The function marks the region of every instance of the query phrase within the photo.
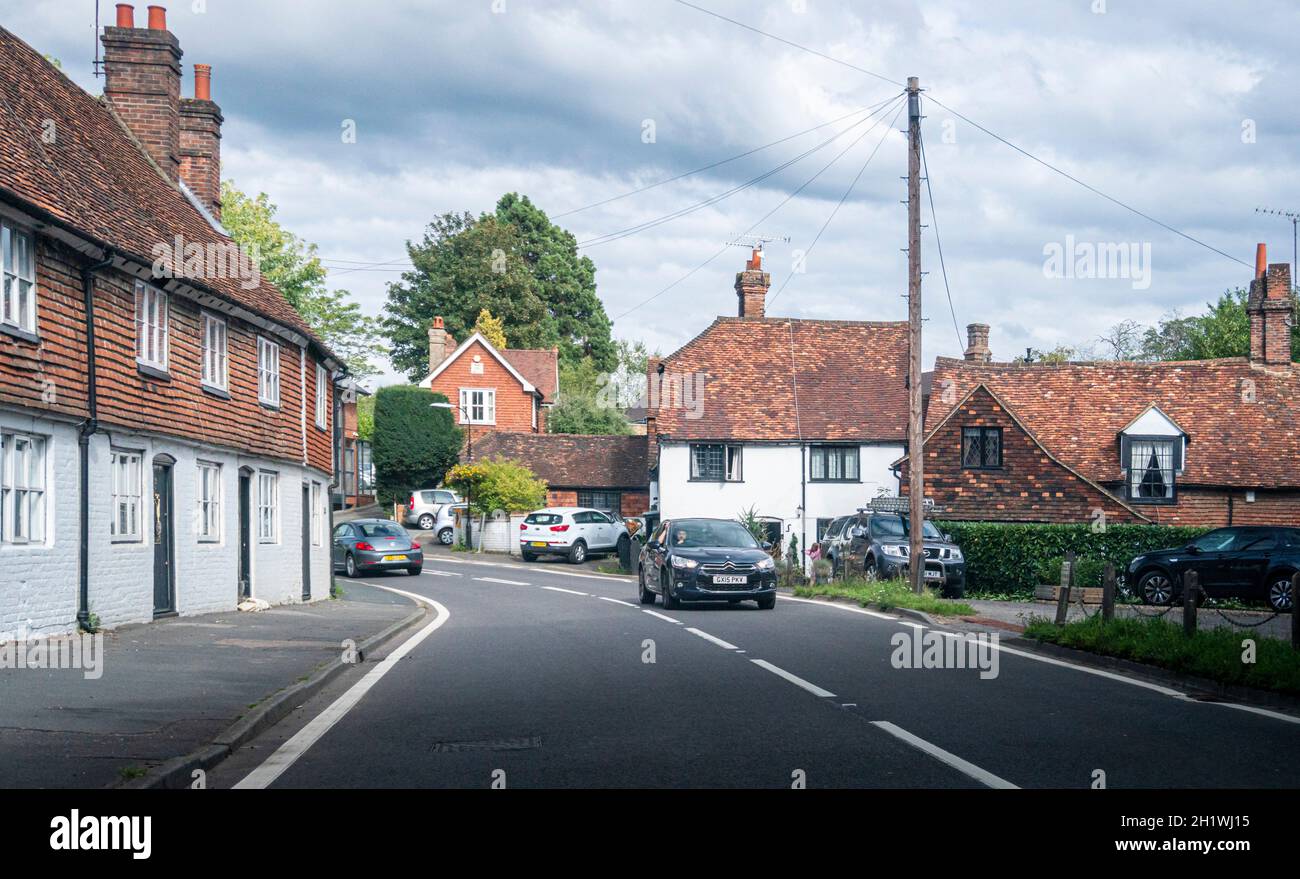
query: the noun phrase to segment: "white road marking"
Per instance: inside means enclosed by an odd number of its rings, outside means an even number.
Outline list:
[[[649,609],[642,609],[643,612],[655,617],[669,622],[674,624],[681,625],[681,621]]]
[[[564,593],[581,596],[588,596],[589,593],[552,586],[542,586],[541,588],[546,590]]]
[[[615,603],[629,607],[636,608],[636,604],[618,599],[604,596],[596,596],[600,600]]]
[[[819,697],[828,698],[834,698],[835,694],[819,687],[797,676],[761,659],[751,659],[750,661],[763,668]]]
[[[425,570],[421,573],[435,576],[448,577],[459,577],[464,575],[456,572],[433,570]]]
[[[991,788],[1000,789],[1019,789],[1017,786],[925,740],[918,737],[887,721],[873,721],[872,725],[877,727],[963,773],[969,777]]]
[[[451,615],[446,607],[438,602],[417,594],[377,584],[368,584],[409,598],[432,607],[437,613],[436,617],[389,654],[362,678],[283,744],[264,762],[235,785],[235,789],[263,789],[270,785],[287,770],[316,742],[349,712],[399,661],[448,620]]]
[[[474,577],[475,581],[487,582],[510,585],[528,586],[532,584],[526,582],[488,577]]]
[[[786,595],[782,595],[780,600],[812,604],[855,613],[889,621],[898,621],[898,617],[862,608],[839,603],[800,598]]]
[[[1294,724],[1300,724],[1300,717],[1298,717],[1271,710],[1239,703],[1224,702],[1202,703],[1205,704],[1213,704],[1235,709],[1264,716]],[[1191,701],[1198,701],[1188,697],[1184,697]]]
[[[592,574],[560,569],[550,570],[544,566],[502,562],[484,561],[426,555],[426,561],[447,562],[458,564],[496,567],[524,571],[539,571],[545,573],[552,573],[558,576],[603,580],[607,582],[616,583],[634,581],[635,575]]]
[[[718,646],[728,650],[738,650],[736,646],[727,642],[708,633],[693,627],[689,627],[685,630],[696,635]]]

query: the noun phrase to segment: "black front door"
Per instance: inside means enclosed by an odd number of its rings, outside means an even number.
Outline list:
[[[153,468],[154,550],[154,617],[175,613],[174,568],[174,539],[172,489],[172,465],[155,461]]]
[[[251,596],[251,473],[241,472],[239,476],[239,550],[237,600],[241,601]]]
[[[311,575],[312,513],[310,485],[304,484],[302,488],[302,599],[308,602],[311,598]]]

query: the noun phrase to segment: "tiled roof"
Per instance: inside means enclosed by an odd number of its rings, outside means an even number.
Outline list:
[[[232,244],[206,221],[174,182],[167,181],[103,100],[90,96],[15,35],[0,26],[0,191],[35,206],[78,233],[109,245],[148,266],[154,262],[153,248],[159,244],[171,245],[178,234],[189,244]],[[315,340],[299,314],[271,284],[263,279],[258,287],[244,290],[238,278],[213,278],[193,283],[253,312]],[[49,143],[41,134],[52,131]]]
[[[903,442],[907,432],[907,327],[906,323],[720,317],[694,340],[662,360],[666,385],[685,380],[689,392],[693,374],[706,374],[698,417],[664,387],[657,401],[651,397],[657,432],[678,439],[729,439],[762,441],[823,440]]]
[[[501,353],[509,363],[543,395],[543,403],[555,403],[558,386],[558,355],[555,349],[505,349]]]
[[[1300,372],[1295,368],[1268,371],[1254,367],[1244,358],[1159,363],[979,364],[948,358],[937,359],[926,422],[928,431],[979,383],[987,385],[1052,455],[1091,480],[1106,483],[1123,479],[1117,434],[1153,404],[1187,432],[1189,440],[1181,480],[1184,484],[1262,488],[1300,486]]]
[[[473,437],[474,459],[503,458],[516,461],[528,467],[552,487],[615,488],[643,487],[648,485],[647,460],[647,440],[646,436],[550,434],[494,431]]]

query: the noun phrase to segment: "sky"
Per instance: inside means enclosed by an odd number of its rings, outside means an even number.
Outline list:
[[[303,0],[163,0],[184,53],[183,94],[192,94],[192,64],[213,65],[213,97],[223,110],[222,174],[248,193],[268,192],[286,229],[319,246],[334,286],[349,290],[370,315],[384,314],[386,284],[399,279],[408,240],[419,240],[431,219],[448,211],[488,212],[505,192],[523,192],[584,243],[615,335],[668,354],[737,306],[733,284],[749,250],[727,244],[746,231],[768,237],[764,263],[774,279],[767,314],[820,319],[906,319],[906,114],[893,102],[908,75],[920,80],[930,193],[923,191],[924,357],[961,355],[966,323],[988,323],[995,359],[1062,345],[1088,348],[1121,320],[1150,325],[1174,312],[1191,314],[1251,277],[1255,242],[1268,242],[1272,262],[1292,260],[1292,225],[1257,208],[1300,211],[1300,121],[1294,111],[1300,63],[1290,44],[1300,29],[1300,4],[1279,0],[1234,3],[1154,0],[692,1],[787,43],[670,0],[462,0],[458,2]],[[0,25],[61,62],[64,72],[93,94],[103,91],[92,72],[95,0],[0,0]],[[1092,245],[1120,251],[1129,258],[1093,274],[1076,262]],[[1019,153],[972,122],[1148,217],[1141,217]],[[576,210],[747,152],[738,159],[586,210]],[[100,24],[111,23],[114,4],[104,1]],[[389,368],[371,384],[401,380]],[[649,224],[610,241],[599,236]]]

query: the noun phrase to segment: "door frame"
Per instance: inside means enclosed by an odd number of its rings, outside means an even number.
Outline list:
[[[154,601],[153,615],[155,619],[177,615],[175,532],[175,458],[167,454],[158,454],[151,461],[151,495],[154,500],[153,511],[154,538],[153,543],[153,567],[152,578]],[[159,595],[158,568],[160,551],[165,554],[166,576],[166,601],[160,606],[158,599]],[[159,484],[160,473],[163,480],[163,491],[160,499]]]
[[[238,518],[237,523],[237,593],[236,604],[252,597],[253,583],[252,523],[251,525],[254,469],[246,466],[238,470],[237,493]]]
[[[311,576],[312,549],[314,536],[312,526],[314,514],[312,495],[312,483],[305,480],[302,484],[302,525],[301,529],[302,541],[302,576],[303,580],[301,597],[302,601],[307,602],[311,600],[312,591]]]

